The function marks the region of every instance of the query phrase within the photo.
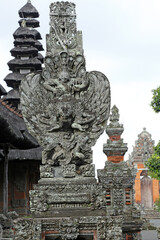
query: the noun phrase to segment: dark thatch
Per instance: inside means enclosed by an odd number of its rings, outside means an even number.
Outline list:
[[[25,74],[21,74],[17,72],[13,72],[15,73],[11,73],[7,75],[4,79],[4,80],[6,83],[8,87],[10,87],[14,88],[15,84],[17,85],[18,84],[19,85],[21,80],[24,78]]]
[[[36,148],[24,150],[14,149],[9,150],[8,159],[10,161],[16,161],[14,160],[22,161],[26,160],[37,161],[41,161],[42,155],[42,148],[40,147],[38,147]],[[0,162],[3,158],[3,152],[4,151],[0,150]]]
[[[0,83],[0,96],[6,95],[8,93],[6,91]]]
[[[0,130],[1,128],[0,135],[0,145],[8,143],[9,144],[14,147],[16,147],[20,149],[27,149],[37,147],[39,146],[37,142],[28,132],[25,124],[23,119],[21,115],[1,100],[0,101]]]
[[[22,48],[24,47],[16,47],[14,48],[10,51],[12,56],[16,57],[20,55],[21,56],[32,55],[33,57],[38,55],[38,49],[32,46],[33,47]]]
[[[18,89],[13,89],[9,91],[6,96],[5,95],[2,99],[6,101],[7,100],[12,100],[10,99],[15,100],[20,99],[20,97]]]
[[[34,68],[36,70],[40,70],[42,69],[41,65],[41,61],[36,58],[32,58],[28,59],[23,59],[25,60],[19,59],[15,59],[11,60],[8,62],[9,70],[14,71],[15,71],[16,68],[20,69],[21,68]]]
[[[28,3],[24,5],[19,11],[19,13],[18,11],[20,17],[22,18],[26,18],[30,17],[31,18],[35,18],[39,17],[39,14],[35,7],[29,2],[26,2]]]
[[[39,21],[38,20],[29,18],[30,19],[20,19],[18,22],[21,27],[21,25],[23,20],[25,20],[26,24],[27,27],[31,27],[36,28],[40,26],[39,23]]]
[[[44,58],[42,54],[38,53],[38,57],[37,57],[41,62],[42,64],[44,62]]]
[[[32,38],[25,38],[27,39],[20,38],[16,38],[14,42],[14,45],[15,47],[20,46],[35,46],[39,51],[43,51],[44,50],[41,43],[39,41]]]
[[[30,29],[26,27],[19,27],[14,33],[14,35],[13,33],[14,38],[25,38],[25,37],[29,38],[33,38],[39,40],[37,39],[42,39],[40,33],[35,29]]]

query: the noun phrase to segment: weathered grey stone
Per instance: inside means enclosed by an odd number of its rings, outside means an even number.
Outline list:
[[[3,228],[1,224],[0,225],[0,240],[3,236]]]
[[[29,219],[19,219],[14,221],[15,235],[15,240],[37,240],[41,239],[41,222],[37,220]]]
[[[108,80],[102,73],[94,71],[90,73],[86,71],[82,45],[82,33],[77,31],[76,26],[75,4],[67,2],[57,2],[50,5],[50,32],[47,36],[47,51],[45,59],[45,68],[43,69],[42,74],[36,73],[29,74],[22,82],[21,87],[21,101],[23,116],[30,133],[34,135],[43,147],[42,160],[42,165],[40,169],[40,179],[38,183],[30,193],[30,210],[33,218],[29,219],[21,219],[15,222],[16,239],[39,239],[41,232],[46,233],[48,238],[51,236],[66,240],[80,238],[82,233],[95,238],[97,233],[98,240],[109,239],[123,240],[125,231],[126,233],[130,227],[135,232],[140,231],[141,223],[138,212],[134,206],[133,193],[134,195],[133,186],[135,175],[134,170],[129,168],[125,162],[115,164],[111,162],[106,162],[104,169],[98,170],[98,184],[95,178],[95,169],[92,163],[92,147],[104,130],[109,115],[110,107],[110,89]],[[119,115],[118,110],[115,106],[112,110],[111,121],[111,125],[107,130],[109,134],[115,133],[120,135],[123,131],[123,126],[119,124]],[[122,156],[127,151],[127,147],[121,139],[117,144],[110,144],[107,151],[120,149]]]
[[[54,178],[57,174],[56,168],[62,167],[61,177],[73,178],[80,175],[85,176],[94,176],[94,169],[93,165],[89,166],[92,162],[92,152],[91,148],[95,143],[99,136],[103,133],[105,125],[109,115],[110,107],[110,88],[108,79],[102,73],[94,71],[90,73],[86,71],[81,38],[81,33],[76,31],[75,10],[75,4],[67,2],[57,2],[50,5],[50,32],[47,36],[47,51],[45,59],[45,67],[42,74],[29,74],[21,84],[21,106],[24,119],[31,134],[35,136],[44,149],[42,157],[41,178]]]
[[[160,227],[157,227],[157,234],[158,240],[160,240]]]

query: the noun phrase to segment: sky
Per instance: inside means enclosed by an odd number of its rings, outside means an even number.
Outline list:
[[[116,105],[119,109],[120,117],[120,121],[124,126],[124,132],[122,135],[124,142],[128,144],[128,151],[125,155],[125,160],[128,160],[128,154],[132,152],[133,146],[137,137],[145,127],[157,144],[160,137],[159,126],[160,120],[160,114],[156,114],[150,106],[152,95],[152,90],[160,86],[160,0],[71,0],[76,4],[77,20],[77,30],[81,30],[83,34],[83,45],[87,71],[95,70],[103,72],[110,81],[111,89],[111,106]],[[6,89],[6,85],[3,80],[9,72],[7,62],[12,59],[10,51],[13,47],[13,33],[18,27],[18,19],[19,21],[18,11],[22,6],[26,4],[27,0],[0,0],[0,7],[1,11],[0,18],[0,82]],[[49,6],[52,0],[32,0],[32,4],[36,7],[40,14],[40,28],[36,29],[41,33],[43,39],[42,43],[45,49],[46,44],[45,40],[45,36],[49,31]],[[94,148],[94,162],[97,168],[103,168],[106,157],[103,153],[103,145],[107,140],[108,136],[104,133],[100,138]],[[45,55],[45,51],[41,53]]]

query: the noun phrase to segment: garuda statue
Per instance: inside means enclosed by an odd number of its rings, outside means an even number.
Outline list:
[[[32,73],[28,74],[21,84],[21,106],[24,119],[30,132],[37,140],[41,146],[43,146],[46,163],[52,166],[62,166],[70,164],[74,164],[78,166],[89,164],[92,162],[92,153],[91,148],[104,130],[109,115],[110,107],[110,89],[108,80],[105,75],[97,71],[87,72],[85,66],[85,59],[83,55],[82,40],[82,36],[81,32],[76,30],[76,23],[75,4],[67,2],[57,2],[50,5],[50,34],[47,35],[47,51],[45,59],[45,66],[42,73]]]

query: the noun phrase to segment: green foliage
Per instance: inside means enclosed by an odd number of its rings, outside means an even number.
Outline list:
[[[148,167],[149,173],[149,175],[153,178],[160,180],[160,140],[159,142],[155,148],[154,149],[155,151],[153,155],[148,160],[145,165]],[[156,113],[160,112],[160,86],[156,89],[152,90],[153,95],[152,98],[151,105],[153,109]]]
[[[149,175],[153,178],[160,180],[160,155],[159,155],[155,152],[148,160],[145,164],[148,169],[149,173]]]
[[[160,155],[160,140],[159,142],[155,148],[154,147],[155,152],[159,157]]]
[[[149,173],[149,175],[153,178],[160,180],[160,140],[156,147],[154,147],[154,153],[148,160],[145,164],[148,169]]]
[[[155,210],[159,211],[160,213],[160,199],[159,199],[155,201]]]
[[[156,89],[152,90],[153,95],[152,98],[151,105],[153,109],[156,113],[160,112],[160,87],[159,87]]]

